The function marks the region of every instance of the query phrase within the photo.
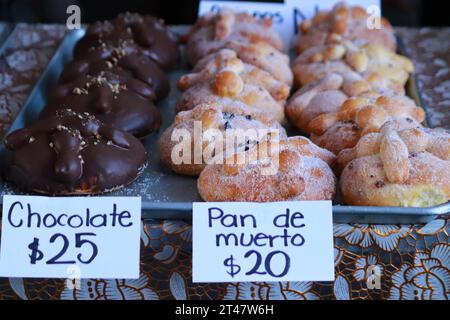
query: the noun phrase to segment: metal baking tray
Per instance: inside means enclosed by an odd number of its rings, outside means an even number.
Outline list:
[[[149,160],[149,165],[140,178],[129,186],[108,194],[106,196],[142,196],[142,213],[143,219],[191,219],[192,202],[201,201],[196,186],[196,178],[178,175],[163,167],[159,160],[157,143],[161,132],[173,122],[175,115],[174,109],[180,95],[174,84],[181,75],[189,72],[184,62],[180,68],[169,74],[172,85],[170,96],[158,104],[162,114],[162,126],[159,132],[144,140],[143,142],[148,152]],[[440,215],[450,213],[450,203],[439,206],[428,208],[375,207],[333,205],[334,221],[344,223],[372,223],[387,224],[410,223],[425,223]],[[52,91],[65,64],[71,60],[74,44],[84,35],[84,30],[77,30],[68,34],[64,40],[30,95],[21,111],[16,118],[9,131],[23,127],[31,123],[35,120],[45,104],[48,94]],[[2,180],[0,184],[0,196],[7,194],[24,194],[6,181]],[[3,144],[0,145],[0,165],[4,172],[8,154]],[[183,32],[186,27],[174,27],[174,32]],[[414,78],[410,82],[411,87],[416,88]]]

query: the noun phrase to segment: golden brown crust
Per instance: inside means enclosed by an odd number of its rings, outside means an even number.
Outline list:
[[[321,45],[309,48],[294,59],[293,68],[295,83],[298,87],[314,82],[322,78],[331,73],[344,73],[352,71],[351,67],[345,63],[344,58],[346,51],[345,47],[340,44],[332,44],[328,45]]]
[[[382,45],[392,51],[396,50],[396,42],[392,27],[385,19],[381,19],[381,29],[369,29],[366,24],[369,20],[369,16],[364,9],[358,6],[350,7],[343,3],[339,3],[331,11],[323,11],[318,14],[312,19],[304,21],[300,26],[301,35],[297,44],[296,48],[298,52],[302,52],[309,48],[342,39],[351,41],[357,44],[363,44],[370,43]]]
[[[343,77],[337,74],[330,74],[323,79],[305,86],[297,91],[289,100],[286,105],[286,115],[293,125],[304,132],[309,132],[308,127],[310,121],[322,114],[336,112],[348,97],[342,90],[342,88],[344,81]]]
[[[187,49],[188,60],[193,66],[200,59],[205,56],[224,47],[228,41],[241,41],[249,43],[262,42],[266,42],[278,50],[283,50],[283,45],[280,37],[272,28],[272,24],[271,20],[258,20],[246,13],[238,13],[228,9],[222,9],[219,13],[213,14],[208,14],[200,18],[194,26],[188,36],[187,45]]]
[[[271,74],[276,79],[284,83],[289,86],[291,86],[293,82],[293,75],[289,63],[289,57],[284,53],[276,49],[272,46],[264,42],[257,42],[251,43],[244,41],[230,41],[223,44],[223,46],[217,50],[201,58],[195,65],[193,70],[197,72],[202,69],[212,61],[216,60],[218,56],[228,58],[238,58],[247,63],[263,70]],[[233,51],[220,51],[223,49],[229,49]]]
[[[251,107],[260,109],[274,119],[280,122],[284,122],[284,103],[280,101],[276,101],[267,90],[262,87],[253,84],[245,83],[243,79],[236,73],[232,71],[227,70],[217,73],[212,81],[195,85],[184,92],[177,104],[176,110],[178,112],[192,109],[199,104],[220,103],[225,103],[230,100],[239,101]]]
[[[316,146],[305,137],[292,137],[280,142],[278,162],[278,167],[273,153],[257,160],[247,162],[241,165],[208,165],[202,172],[198,180],[198,187],[201,197],[206,201],[247,201],[264,202],[290,200],[325,200],[332,199],[335,194],[335,177],[329,165],[333,163],[335,158],[331,153]],[[270,174],[266,173],[267,168],[277,168]],[[255,153],[260,146],[249,151]]]
[[[317,117],[309,123],[309,130],[317,135],[321,135],[331,126],[340,121],[353,121],[363,130],[363,134],[370,132],[377,132],[383,124],[390,120],[394,117],[411,118],[419,123],[425,120],[425,113],[423,109],[417,106],[413,100],[405,96],[397,95],[393,94],[389,95],[384,95],[378,92],[372,91],[368,91],[358,96],[348,98],[334,114],[329,114]]]
[[[225,142],[226,131],[232,129],[245,130],[252,129],[256,130],[260,129],[274,132],[276,130],[282,138],[286,137],[286,133],[283,127],[277,122],[273,120],[264,113],[256,109],[251,109],[245,105],[235,102],[227,104],[204,104],[196,106],[194,109],[178,113],[174,123],[164,131],[160,138],[159,145],[161,161],[168,167],[175,172],[186,175],[198,176],[209,160],[200,156],[198,163],[194,163],[194,151],[196,147],[203,154],[205,150],[214,146],[214,140],[210,140],[206,137],[194,139],[195,135],[195,125],[201,125],[199,133],[203,134],[210,129],[217,129],[222,133]],[[187,162],[177,164],[173,162],[172,154],[176,145],[180,144],[179,140],[171,140],[175,130],[185,130],[189,135],[192,138],[190,142],[182,141],[190,146],[191,154]],[[226,155],[247,146],[232,145],[234,146],[228,150],[224,141],[223,147],[223,153]],[[264,135],[256,137],[252,137],[257,140],[248,143],[247,147],[251,146],[258,141],[265,139]]]
[[[336,154],[346,148],[352,148],[359,141],[360,137],[372,132],[378,132],[384,124],[390,121],[395,121],[399,128],[407,128],[420,126],[420,124],[425,118],[425,114],[422,108],[416,106],[413,100],[405,96],[393,95],[383,95],[377,92],[369,91],[357,97],[352,97],[346,100],[336,112],[320,115],[309,122],[307,131],[312,133],[311,139],[320,146],[328,149]]]
[[[347,80],[349,88],[360,85],[357,81],[361,82],[366,81],[369,86],[373,89],[387,88],[397,93],[403,93],[403,88],[407,80],[414,69],[412,62],[407,58],[391,51],[380,45],[372,44],[367,44],[362,46],[358,46],[348,41],[343,42],[316,46],[308,49],[301,53],[294,62],[293,69],[296,86],[302,86],[320,79],[331,73],[337,73],[343,75],[349,75]],[[349,94],[357,94],[354,89],[353,92],[346,92]],[[357,73],[360,78],[356,77],[353,73]]]
[[[363,137],[354,148],[341,151],[338,157],[339,166],[346,166],[341,175],[340,186],[344,201],[349,204],[358,205],[393,206],[432,206],[447,202],[450,197],[450,135],[446,130],[428,129],[420,127],[400,130],[393,123],[386,123],[379,133],[372,133]]]
[[[197,66],[196,67],[193,72],[182,76],[177,83],[178,90],[186,90],[199,83],[212,81],[215,76],[223,71],[231,71],[239,75],[243,82],[259,86],[267,90],[275,100],[281,101],[285,101],[289,94],[290,88],[288,85],[276,79],[268,72],[254,66],[246,63],[239,59],[234,51],[230,49],[221,49],[210,59],[202,63],[201,67]]]
[[[310,135],[313,142],[303,137],[284,138],[279,144],[280,149],[260,157],[259,151],[276,142],[264,139],[243,150],[235,148],[224,164],[211,164],[173,169],[189,174],[200,174],[197,186],[204,201],[266,201],[331,199],[335,193],[335,178],[330,166],[342,175],[340,186],[344,201],[349,204],[364,205],[425,206],[447,202],[450,196],[450,141],[448,133],[423,128],[420,124],[425,118],[424,111],[404,95],[406,82],[414,69],[410,60],[395,53],[396,43],[392,27],[385,19],[381,19],[381,29],[372,30],[367,27],[368,15],[362,7],[352,7],[339,3],[329,12],[320,12],[313,18],[302,23],[300,29],[302,34],[297,46],[299,54],[290,71],[288,57],[281,53],[281,45],[270,29],[270,23],[257,22],[251,17],[228,11],[201,18],[190,34],[187,49],[190,62],[197,63],[192,73],[181,78],[178,85],[184,92],[176,110],[196,109],[178,115],[175,123],[163,135],[161,143],[163,162],[169,148],[168,134],[176,128],[191,128],[194,120],[200,118],[207,125],[216,128],[226,127],[220,112],[225,107],[253,111],[262,115],[257,125],[273,127],[276,120],[283,121],[284,102],[293,80],[300,89],[286,102],[285,113],[294,126]],[[232,126],[243,126],[244,116],[236,115]],[[196,107],[200,102],[208,105]],[[333,153],[338,154],[337,164]],[[237,164],[230,160],[243,161]]]
[[[311,140],[319,146],[328,150],[336,154],[341,150],[352,147],[357,143],[360,138],[361,134],[361,130],[354,121],[341,121],[331,126],[325,133],[321,135],[311,134]]]
[[[410,178],[403,184],[385,182],[387,178],[385,171],[381,169],[383,165],[381,158],[377,155],[357,159],[352,162],[353,165],[345,169],[341,177],[340,184],[345,203],[352,205],[379,206],[383,206],[426,207],[438,205],[448,201],[450,196],[450,188],[448,184],[450,168],[448,161],[444,161],[428,153],[421,153],[410,161]]]
[[[292,86],[293,82],[293,75],[290,66],[290,61],[289,56],[270,45],[264,42],[247,43],[238,41],[231,41],[226,44],[226,47],[235,51],[240,59],[248,63],[267,71],[277,79],[285,83],[289,86]]]

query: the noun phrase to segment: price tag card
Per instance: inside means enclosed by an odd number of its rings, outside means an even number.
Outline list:
[[[199,16],[208,12],[217,12],[220,8],[225,7],[231,8],[238,11],[247,12],[259,18],[272,18],[275,30],[280,34],[285,44],[286,50],[295,38],[298,33],[298,24],[307,19],[311,18],[320,10],[327,10],[332,8],[337,3],[342,0],[309,0],[305,1],[293,0],[285,0],[280,2],[268,1],[255,2],[249,1],[229,1],[201,0],[199,7]],[[358,5],[366,8],[369,14],[376,16],[380,16],[380,0],[346,0],[347,5]]]
[[[193,282],[236,282],[259,281],[334,281],[334,262],[332,212],[332,206],[331,201],[307,201],[299,202],[250,203],[240,202],[193,203]]]
[[[139,277],[141,197],[57,197],[21,196],[9,195],[3,197],[3,204],[0,253],[0,277],[65,278],[127,278],[134,279]]]

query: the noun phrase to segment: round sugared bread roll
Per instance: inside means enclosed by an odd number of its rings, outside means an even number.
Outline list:
[[[404,86],[410,75],[414,70],[412,62],[407,58],[391,51],[380,45],[372,44],[368,44],[361,46],[357,46],[350,42],[346,41],[341,43],[321,45],[307,49],[296,58],[293,67],[294,75],[297,86],[302,86],[320,79],[331,73],[347,74],[356,72],[374,88],[385,88],[400,94],[404,94]]]
[[[170,89],[170,85],[167,75],[156,63],[145,56],[136,45],[130,50],[123,43],[118,46],[107,45],[93,48],[81,58],[76,59],[65,66],[59,80],[60,84],[68,83],[83,75],[90,75],[97,74],[103,71],[116,74],[122,78],[126,78],[135,82],[142,82],[147,85],[145,92],[140,92],[150,99],[155,100],[161,100],[168,96]]]
[[[174,123],[163,132],[159,142],[159,146],[162,162],[173,171],[185,175],[198,176],[207,163],[225,158],[238,150],[252,147],[261,141],[275,135],[285,139],[286,133],[283,127],[277,122],[258,110],[249,108],[243,104],[234,102],[229,104],[201,104],[191,110],[178,113]],[[199,152],[200,156],[195,157],[195,152]],[[189,153],[184,154],[184,150]]]
[[[438,129],[414,128],[400,130],[388,123],[383,126],[380,133],[371,133],[363,137],[354,148],[343,150],[338,156],[340,165],[345,166],[340,179],[340,186],[344,202],[351,205],[421,207],[428,207],[446,203],[450,198],[450,135],[447,131]]]
[[[364,134],[365,130],[358,125],[355,120],[343,120],[345,121],[340,121],[334,124],[321,135],[311,134],[311,140],[318,145],[336,154],[338,154],[341,150],[351,148],[356,145],[359,140]],[[389,120],[398,123],[399,128],[409,128],[421,126],[420,123],[413,118],[409,117],[403,117],[399,116],[397,117],[390,117]]]
[[[293,80],[293,76],[290,64],[289,56],[273,47],[269,44],[262,42],[249,43],[244,41],[229,41],[224,44],[220,50],[215,51],[200,59],[194,66],[193,70],[198,72],[206,66],[217,59],[221,59],[225,58],[229,59],[234,58],[238,58],[245,62],[270,73],[273,77],[289,86],[292,86]],[[222,51],[222,49],[229,49],[231,50]]]
[[[280,101],[276,101],[267,90],[260,86],[253,84],[246,83],[235,71],[225,70],[216,74],[213,80],[205,83],[200,83],[191,87],[183,93],[175,108],[177,112],[189,110],[200,104],[225,103],[229,100],[235,100],[246,104],[252,107],[257,108],[264,112],[269,116],[278,121],[283,122],[285,117],[284,112],[284,103]]]
[[[346,99],[335,113],[329,113],[321,115],[313,119],[309,124],[309,131],[317,135],[321,135],[339,121],[354,121],[363,131],[363,135],[369,132],[378,132],[383,124],[390,120],[393,117],[410,117],[418,123],[425,121],[425,113],[423,109],[415,104],[414,100],[406,96],[393,94],[385,94],[375,91],[367,91],[357,96]]]
[[[340,44],[330,44],[326,45],[321,45],[309,48],[296,57],[292,67],[296,86],[300,87],[310,83],[314,82],[323,78],[327,75],[333,73],[348,73],[353,71],[349,65],[345,63],[344,57],[346,52],[345,46]]]
[[[220,12],[207,14],[201,17],[193,27],[188,35],[186,49],[188,60],[191,65],[195,65],[197,61],[207,55],[224,47],[227,42],[232,41],[241,41],[249,43],[261,42],[265,42],[278,50],[283,51],[283,46],[280,36],[272,29],[272,19],[258,20],[252,16],[246,13],[238,13],[229,9],[221,9]]]
[[[332,113],[338,111],[342,104],[347,100],[348,96],[343,90],[344,82],[344,78],[337,74],[328,74],[325,78],[305,86],[297,91],[293,95],[287,102],[285,112],[288,119],[294,126],[304,132],[309,133],[309,129],[308,128],[310,121],[322,114]]]
[[[214,59],[209,60],[207,63],[202,64],[202,68],[196,67],[193,72],[182,76],[177,83],[178,90],[186,90],[199,83],[210,82],[221,72],[226,70],[231,71],[240,76],[245,83],[262,87],[268,91],[276,101],[285,101],[289,94],[290,90],[289,86],[273,77],[270,73],[252,65],[244,62],[238,58],[233,50],[229,49],[220,49],[217,53]]]
[[[366,79],[370,79],[370,74],[375,73],[379,74],[382,77],[397,83],[401,86],[405,85],[410,75],[414,70],[414,66],[411,60],[404,56],[397,54],[383,46],[372,43],[366,44],[362,46],[357,46],[348,42],[346,43],[347,51],[345,58],[346,63],[350,65],[354,70],[363,75]]]
[[[92,24],[87,28],[85,36],[76,44],[74,54],[76,59],[82,58],[94,48],[106,46],[110,45],[115,46],[122,44],[122,46],[136,46],[140,47],[144,55],[154,61],[165,70],[172,68],[180,62],[180,53],[177,39],[165,25],[162,20],[152,16],[132,13],[125,13],[110,21],[98,22]]]
[[[423,109],[417,106],[413,100],[407,97],[393,94],[387,95],[373,91],[369,91],[364,93],[357,97],[352,97],[346,100],[337,111],[320,115],[310,121],[308,125],[308,131],[311,135],[312,141],[320,146],[338,154],[341,150],[354,147],[362,135],[372,132],[378,132],[384,123],[394,120],[398,127],[403,129],[417,127],[425,120],[425,114]]]
[[[7,179],[26,191],[55,195],[82,195],[97,194],[114,190],[129,184],[135,180],[143,171],[147,164],[147,158],[145,150],[139,140],[129,134],[102,123],[93,116],[85,113],[77,113],[70,110],[57,110],[54,116],[39,120],[29,127],[15,131],[6,137],[5,144],[12,153],[7,172]]]
[[[311,19],[305,21],[300,24],[300,36],[296,48],[298,52],[302,52],[309,48],[319,45],[328,43],[337,39],[351,41],[358,45],[363,45],[369,43],[382,45],[392,51],[396,51],[396,40],[394,34],[393,28],[385,18],[381,17],[379,28],[368,28],[368,22],[373,20],[366,11],[365,9],[359,6],[350,7],[344,3],[338,3],[331,11],[321,11]]]
[[[332,152],[337,155],[341,151],[348,148],[351,148],[356,145],[363,135],[364,129],[359,126],[355,121],[351,120],[338,121],[321,135],[311,134],[311,140],[318,145]],[[391,121],[397,125],[399,129],[414,128],[422,125],[411,117],[403,117],[399,116],[389,118],[389,121]],[[341,172],[338,169],[337,172]]]
[[[95,75],[87,75],[81,76],[71,82],[59,85],[55,90],[52,97],[41,113],[40,118],[54,115],[56,110],[63,109],[70,109],[75,112],[82,113],[86,112],[94,116],[101,121],[116,128],[127,132],[134,135],[140,139],[158,130],[161,123],[161,118],[160,113],[148,96],[152,92],[152,88],[146,84],[131,77],[122,77],[117,74],[106,71],[102,71]]]
[[[225,164],[218,165],[210,164],[202,172],[198,180],[198,190],[204,201],[244,201],[265,202],[291,200],[328,200],[334,198],[336,187],[336,179],[330,166],[335,160],[334,155],[328,151],[318,147],[306,138],[299,136],[280,141],[278,147],[271,148],[273,144],[266,142],[260,143],[257,147],[239,153],[230,158]]]

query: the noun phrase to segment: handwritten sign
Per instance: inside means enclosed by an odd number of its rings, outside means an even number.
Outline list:
[[[139,278],[141,198],[137,197],[57,197],[19,196],[12,195],[3,197],[0,260],[0,277],[28,277],[67,278],[77,270],[77,278]]]
[[[199,6],[199,16],[208,12],[217,12],[220,8],[225,7],[231,8],[240,11],[249,13],[260,18],[272,18],[275,30],[280,34],[285,44],[286,49],[295,41],[295,37],[298,33],[298,25],[306,19],[310,19],[320,10],[327,10],[332,8],[337,3],[341,0],[309,0],[305,1],[293,0],[286,0],[280,3],[241,1],[222,1],[202,0]],[[370,14],[380,12],[372,9],[375,7],[380,8],[380,0],[349,0],[345,1],[348,5],[358,5],[367,9]]]
[[[330,281],[334,280],[334,259],[332,221],[332,206],[331,201],[307,201],[303,202],[249,203],[242,202],[226,203],[193,203],[193,282],[231,282],[254,281]]]

